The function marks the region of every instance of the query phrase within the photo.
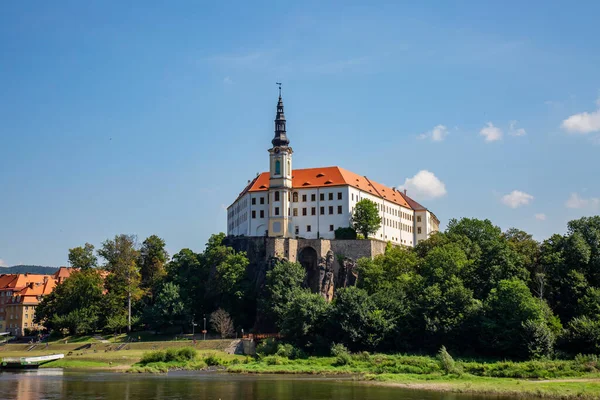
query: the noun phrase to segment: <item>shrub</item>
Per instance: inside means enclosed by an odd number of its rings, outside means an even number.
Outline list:
[[[158,350],[160,351],[155,351],[147,352],[143,353],[140,363],[144,365],[145,364],[153,363],[158,362],[165,362],[166,357],[166,353],[163,351]]]
[[[222,360],[217,356],[214,354],[210,354],[204,358],[204,362],[209,366],[218,366],[223,365],[223,360]]]
[[[144,353],[141,360],[140,359],[140,364],[144,365],[154,363],[177,362],[183,362],[192,361],[196,359],[197,353],[195,349],[188,347],[177,349],[172,348],[165,351],[163,350],[153,351]]]
[[[352,240],[357,239],[357,232],[351,227],[339,227],[334,231],[335,239],[346,240]]]
[[[442,346],[439,351],[437,357],[439,363],[442,370],[447,374],[461,374],[462,372],[457,366],[453,358],[448,352],[444,346]]]
[[[335,364],[338,365],[346,365],[350,363],[351,361],[351,357],[346,347],[342,344],[336,344],[334,343],[331,348],[331,353],[336,359]]]
[[[564,340],[565,340],[565,347],[573,353],[579,353],[590,354],[600,352],[600,321],[593,320],[585,316],[574,318],[569,322]]]
[[[261,356],[273,355],[277,353],[278,349],[277,342],[272,338],[267,338],[259,343],[256,347],[256,353],[260,355]]]

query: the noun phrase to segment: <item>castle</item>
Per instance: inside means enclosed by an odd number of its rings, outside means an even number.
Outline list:
[[[385,186],[370,179],[336,166],[301,169],[292,169],[292,150],[287,136],[283,102],[280,89],[275,120],[275,133],[269,153],[269,172],[263,172],[250,181],[235,200],[227,209],[227,236],[317,239],[335,239],[335,229],[350,227],[355,204],[362,199],[369,199],[377,205],[381,219],[381,227],[370,238],[410,247],[427,238],[439,229],[439,221],[433,213],[408,196],[406,192]]]

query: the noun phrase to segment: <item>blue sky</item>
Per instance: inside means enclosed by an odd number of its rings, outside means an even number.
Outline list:
[[[567,220],[600,213],[600,101],[599,2],[498,1],[418,2],[196,2],[41,1],[37,2],[2,2],[0,10],[0,265],[31,264],[66,265],[68,249],[89,242],[96,245],[118,233],[137,234],[140,241],[154,233],[164,238],[171,254],[185,247],[200,251],[210,234],[227,229],[225,208],[257,172],[266,170],[277,97],[276,80],[282,83],[295,168],[338,165],[390,186],[405,186],[413,197],[431,209],[444,223],[452,217],[488,218],[504,229],[517,226],[541,241],[553,233],[565,233]]]

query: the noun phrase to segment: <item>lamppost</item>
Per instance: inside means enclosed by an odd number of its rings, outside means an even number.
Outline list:
[[[197,324],[196,325],[194,318],[195,320],[195,315],[193,315],[192,322],[192,330],[193,328],[192,336],[192,340],[195,340],[195,327]]]
[[[204,322],[203,327],[203,333],[204,337],[203,340],[206,340],[206,318],[204,313],[203,324]]]

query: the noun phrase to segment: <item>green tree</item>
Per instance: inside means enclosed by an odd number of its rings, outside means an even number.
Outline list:
[[[143,242],[139,252],[139,257],[138,261],[141,278],[141,287],[147,290],[151,291],[157,287],[166,274],[165,265],[168,260],[169,256],[165,248],[165,241],[156,235],[152,235],[147,238]]]
[[[353,228],[364,236],[364,238],[368,238],[368,236],[377,232],[381,225],[381,218],[376,203],[368,199],[361,199],[355,206],[352,221]]]
[[[139,256],[139,252],[136,247],[136,236],[122,234],[116,235],[114,239],[103,242],[102,247],[98,250],[98,254],[106,261],[104,268],[110,273],[105,280],[105,286],[108,291],[105,312],[105,318],[127,311],[128,316],[128,331],[131,331],[132,309],[133,303],[141,298],[143,293],[140,287],[140,274],[137,262]]]
[[[97,270],[88,269],[73,272],[70,277],[60,284],[48,295],[44,296],[36,309],[35,322],[41,324],[51,330],[68,329],[71,334],[93,331],[98,327],[98,321],[104,300],[102,278]]]
[[[270,314],[270,317],[277,321],[282,318],[288,303],[290,303],[296,294],[295,292],[301,289],[305,275],[305,271],[301,264],[287,261],[280,261],[275,263],[272,269],[266,273],[265,289],[265,293],[260,302],[261,310],[266,314]]]
[[[330,338],[335,338],[352,350],[356,351],[363,349],[375,350],[378,346],[394,328],[395,318],[384,310],[378,308],[376,304],[366,291],[356,287],[347,287],[339,290],[333,300],[328,320],[331,324]]]
[[[176,284],[180,289],[180,296],[185,305],[189,318],[193,314],[199,315],[210,311],[210,307],[206,299],[207,285],[210,274],[210,268],[204,260],[202,254],[195,253],[189,249],[183,249],[172,257],[171,261],[166,265],[167,273],[167,281]]]
[[[183,325],[186,319],[185,306],[180,296],[180,289],[175,283],[167,282],[162,287],[158,293],[156,300],[151,309],[152,325],[159,328],[163,328],[168,326]]]
[[[296,345],[306,349],[317,348],[323,345],[324,326],[327,320],[327,313],[329,305],[322,296],[316,293],[311,293],[305,289],[296,289],[290,295],[289,301],[282,305],[282,312],[281,317],[278,322],[278,327],[287,340]]]
[[[76,269],[84,270],[96,267],[97,263],[97,259],[94,253],[94,246],[86,242],[85,245],[69,249],[68,259],[71,266]]]

